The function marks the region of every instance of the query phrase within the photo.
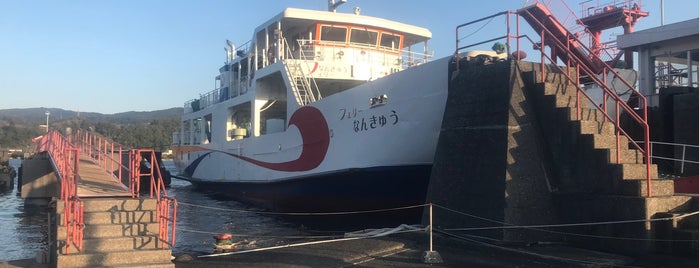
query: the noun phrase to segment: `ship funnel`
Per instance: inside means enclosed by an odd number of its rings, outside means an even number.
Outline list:
[[[228,45],[230,48],[230,59],[231,61],[235,60],[236,56],[236,52],[234,43],[231,41],[227,39],[226,41]]]
[[[226,64],[229,64],[231,60],[230,57],[231,59],[231,52],[227,49],[229,48],[225,47],[224,48],[226,55]]]

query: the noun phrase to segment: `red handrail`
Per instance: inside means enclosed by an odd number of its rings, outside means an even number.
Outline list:
[[[125,150],[124,146],[112,140],[91,132],[77,131],[74,140],[82,141],[79,144],[81,151],[85,153],[97,164],[105,170],[105,172],[110,173],[122,184],[124,176],[123,171],[127,171],[128,175],[128,188],[133,198],[139,198],[141,191],[141,178],[149,178],[149,183],[150,197],[156,199],[158,204],[156,216],[160,224],[159,237],[166,245],[173,246],[175,242],[177,201],[173,198],[168,197],[154,150],[140,149],[141,150]],[[128,159],[127,163],[122,163],[122,156],[128,151]],[[143,160],[149,163],[150,167],[141,172],[141,166],[147,164]],[[172,225],[172,229],[167,228]]]
[[[79,149],[75,147],[62,135],[55,130],[51,130],[38,140],[37,152],[47,152],[47,153],[61,183],[60,199],[64,201],[64,215],[61,224],[66,226],[66,235],[65,254],[69,253],[69,246],[72,245],[76,247],[78,251],[82,251],[83,233],[84,224],[83,217],[83,202],[78,196],[77,185],[79,178],[79,163],[80,153]]]

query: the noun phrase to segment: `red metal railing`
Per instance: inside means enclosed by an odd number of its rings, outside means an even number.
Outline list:
[[[566,30],[565,37],[565,44],[555,37],[561,33],[553,33],[545,23],[531,13],[526,7],[516,12],[511,11],[498,13],[478,20],[457,26],[456,31],[456,47],[457,67],[459,52],[464,49],[496,40],[506,39],[508,52],[511,46],[511,39],[516,41],[515,51],[520,51],[520,39],[528,40],[541,54],[540,74],[543,82],[547,70],[545,65],[548,61],[551,66],[567,77],[569,82],[577,88],[576,101],[576,111],[577,119],[581,119],[581,95],[587,102],[592,103],[601,111],[605,121],[613,122],[616,132],[616,162],[621,163],[620,149],[628,144],[621,144],[621,136],[626,136],[633,147],[643,153],[646,167],[647,196],[652,196],[651,181],[651,165],[649,143],[649,127],[647,121],[647,107],[645,97],[626,81],[611,67],[594,54],[577,36]],[[507,31],[506,35],[471,45],[459,46],[459,29],[477,22],[503,15],[506,16]],[[608,74],[611,74],[612,78],[623,83],[627,90],[638,96],[639,107],[635,109],[629,106],[616,92],[607,85]],[[642,129],[643,133],[642,145],[635,141],[624,129],[620,123],[620,115],[622,110]],[[580,79],[581,75],[585,76],[588,80],[600,87],[603,91],[602,103],[595,102],[581,87]],[[526,35],[520,35],[519,20],[520,16],[526,16],[533,28],[542,29],[539,33],[540,41],[536,42]],[[588,66],[589,59],[581,59],[571,52],[571,43],[586,52],[589,57],[595,57],[595,61],[601,65],[601,79],[593,66]],[[614,103],[616,112],[614,117],[610,117],[607,102],[611,99]],[[513,14],[516,18],[516,34],[511,34],[510,27],[510,18]],[[561,54],[565,53],[565,71],[558,63],[556,53]],[[519,60],[520,53],[514,53],[515,60]],[[571,78],[571,72],[574,68],[576,76]],[[546,53],[547,45],[551,51],[551,55]],[[552,15],[543,19],[555,20]],[[641,115],[637,113],[636,109],[640,111]]]
[[[125,150],[124,146],[100,135],[84,131],[77,131],[74,140],[80,140],[79,146],[82,152],[87,154],[91,159],[108,173],[112,174],[117,181],[124,184],[124,179],[128,179],[128,188],[133,198],[139,198],[141,193],[141,179],[148,179],[149,183],[150,198],[155,198],[158,202],[156,216],[159,222],[159,237],[165,245],[173,246],[175,242],[177,206],[177,201],[173,198],[168,197],[162,177],[156,155],[153,150]],[[122,159],[128,155],[128,160]]]
[[[80,149],[83,154],[88,156],[91,160],[99,166],[106,172],[112,174],[115,180],[120,183],[123,183],[123,179],[131,169],[123,163],[123,156],[126,151],[124,149],[122,145],[104,137],[87,131],[77,130],[75,134],[72,138],[74,142]]]
[[[83,214],[83,202],[78,196],[77,189],[80,153],[79,149],[74,147],[63,135],[54,130],[50,130],[49,132],[38,140],[37,152],[47,152],[54,168],[57,172],[61,184],[60,199],[64,201],[64,214],[61,224],[65,226],[67,231],[66,236],[65,253],[69,253],[69,246],[73,245],[78,251],[82,251],[83,231],[84,227]]]

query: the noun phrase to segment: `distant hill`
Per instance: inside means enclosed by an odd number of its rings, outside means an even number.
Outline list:
[[[79,112],[55,108],[45,108],[4,109],[0,109],[0,119],[9,119],[18,123],[32,123],[32,124],[45,122],[46,118],[45,112],[50,112],[50,121],[55,122],[78,117],[86,119],[90,121],[104,121],[116,124],[135,124],[148,123],[154,120],[171,119],[179,119],[183,112],[183,108],[179,107],[162,110],[150,111],[144,111],[140,112],[134,111],[112,114],[105,114],[90,112]]]
[[[45,133],[46,111],[50,112],[50,127],[61,131],[69,129],[92,129],[98,133],[112,139],[124,145],[134,148],[154,148],[158,150],[166,150],[171,143],[172,133],[179,128],[180,117],[183,112],[183,108],[173,108],[162,110],[139,112],[134,111],[114,114],[104,114],[89,112],[79,112],[54,108],[45,108],[10,109],[0,109],[0,148],[31,148],[31,139]]]

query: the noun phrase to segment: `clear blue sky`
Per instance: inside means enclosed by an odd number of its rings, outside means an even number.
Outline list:
[[[328,4],[326,0],[221,1],[205,0],[191,1],[179,0],[157,1],[144,0],[58,1],[0,0],[0,109],[46,107],[109,114],[130,111],[148,111],[182,106],[184,102],[214,88],[214,78],[225,59],[223,49],[226,38],[241,45],[249,40],[255,27],[288,7],[324,10]],[[398,0],[350,0],[338,10],[351,13],[355,6],[361,7],[363,15],[375,16],[428,28],[433,32],[433,38],[429,44],[437,58],[453,54],[456,25],[504,10],[514,10],[523,6],[527,1],[501,0],[474,1],[470,0],[432,0],[428,1]],[[695,0],[666,0],[665,5],[665,24],[698,17],[699,3]],[[660,0],[644,0],[644,9],[652,14],[637,24],[636,29],[640,30],[660,25]],[[567,1],[574,10],[579,10],[579,1]],[[492,32],[490,24],[483,32]]]

